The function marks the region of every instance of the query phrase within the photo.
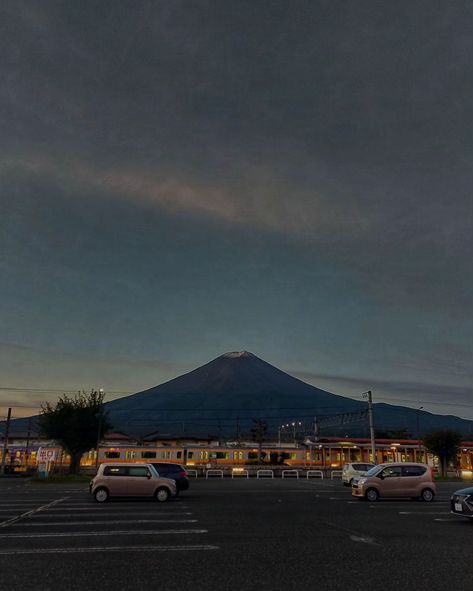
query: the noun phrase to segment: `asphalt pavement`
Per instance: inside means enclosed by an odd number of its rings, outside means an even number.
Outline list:
[[[473,591],[473,522],[450,515],[448,502],[451,492],[461,487],[461,483],[439,483],[437,499],[432,504],[401,499],[368,503],[355,500],[339,480],[297,479],[200,479],[191,480],[191,489],[168,503],[158,503],[153,500],[114,500],[102,505],[95,503],[84,485],[52,485],[12,479],[0,479],[0,589],[11,591],[57,591],[170,589],[211,591],[232,590],[298,590],[306,587],[326,591],[346,589],[396,591]]]

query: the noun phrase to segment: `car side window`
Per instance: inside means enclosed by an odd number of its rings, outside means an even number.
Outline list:
[[[149,471],[147,467],[129,467],[129,476],[136,477],[147,477],[149,473]]]
[[[127,475],[127,467],[121,466],[107,466],[104,468],[103,475],[106,476],[123,476]]]
[[[396,466],[394,467],[390,467],[383,469],[382,473],[381,473],[384,478],[396,477],[400,477],[401,475],[401,467]]]
[[[426,470],[424,467],[418,466],[403,466],[402,469],[402,475],[403,477],[412,476],[420,476],[424,474]]]

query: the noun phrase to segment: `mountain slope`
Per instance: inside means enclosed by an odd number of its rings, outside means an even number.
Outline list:
[[[270,435],[275,438],[281,425],[299,421],[307,425],[307,432],[311,431],[315,415],[321,421],[326,416],[367,409],[366,401],[358,401],[322,390],[293,377],[246,351],[227,353],[192,371],[162,384],[126,397],[105,403],[114,430],[140,436],[156,432],[162,435],[211,435],[234,439],[238,433],[248,435],[254,418],[261,418],[267,421]],[[436,415],[410,408],[385,404],[374,404],[375,425],[377,430],[395,430],[406,429],[416,439],[419,425],[421,433],[436,429],[454,429],[473,439],[473,422],[452,416]],[[320,435],[369,436],[367,421],[360,421],[337,427],[321,427]],[[12,431],[26,430],[28,419],[19,419],[12,422]],[[292,427],[281,429],[283,440],[291,440]]]
[[[264,418],[274,435],[280,425],[293,422],[312,423],[315,416],[331,415],[366,409],[366,402],[354,400],[325,391],[308,384],[278,369],[249,352],[243,351],[227,353],[192,371],[163,384],[107,404],[114,427],[129,432],[137,433],[154,432],[177,434],[209,433],[232,437],[239,429],[248,431],[254,418]],[[417,435],[417,410],[404,407],[379,404],[374,406],[377,429],[398,429],[407,428],[413,436]],[[454,428],[466,433],[473,431],[473,422],[454,417],[444,417],[425,412],[419,412],[419,421],[422,431],[445,428]],[[323,429],[321,433],[369,435],[366,422],[358,422],[338,428],[334,427]]]

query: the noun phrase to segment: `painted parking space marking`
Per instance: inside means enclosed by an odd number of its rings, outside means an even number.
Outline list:
[[[439,512],[425,511],[419,510],[421,511],[398,511],[399,515],[446,515],[449,513],[445,511]]]
[[[24,519],[36,513],[40,512],[49,508],[67,499],[69,497],[63,497],[65,498],[55,500],[48,504],[38,507],[34,509],[21,514],[17,516],[0,523],[0,528],[6,527],[22,519]]]
[[[104,507],[95,505],[87,507],[72,507],[65,505],[58,507],[52,507],[47,511],[50,512],[59,513],[63,512],[68,513],[72,511],[77,512],[87,511],[97,512],[101,512],[105,513],[109,511],[117,510],[118,506],[109,505]],[[148,506],[138,507],[123,507],[121,513],[133,511],[138,513],[142,511],[150,510],[149,504]],[[170,508],[166,511],[174,513],[178,512],[180,508]]]
[[[202,529],[170,529],[166,530],[125,530],[103,531],[75,532],[54,532],[28,533],[20,534],[14,533],[4,534],[0,534],[0,539],[36,538],[71,537],[102,537],[122,535],[151,535],[200,534],[208,533],[208,530]]]
[[[38,519],[46,519],[55,518],[53,519],[63,518],[65,519],[71,517],[81,517],[83,514],[72,511],[65,514],[54,513],[50,512],[45,512],[41,514],[37,514],[31,515],[31,518]],[[166,512],[150,511],[142,511],[138,512],[127,512],[126,515],[153,516],[169,516],[170,514]],[[113,511],[111,512],[105,512],[101,515],[104,517],[113,517],[117,516],[121,517],[125,516],[123,511]],[[182,512],[173,514],[174,515],[190,516],[193,513],[189,512]]]
[[[48,522],[44,523],[38,522],[22,522],[12,524],[16,527],[43,526],[71,526],[94,525],[132,524],[153,523],[196,523],[197,519],[128,519],[126,520],[104,520],[82,521],[76,521]]]
[[[360,536],[350,535],[350,539],[355,542],[358,542],[373,545],[378,545],[380,544],[376,543],[374,539],[368,536]]]
[[[213,545],[189,545],[169,546],[151,545],[149,546],[111,546],[63,548],[63,547],[58,548],[24,549],[14,549],[0,550],[0,555],[5,556],[11,555],[54,554],[94,553],[99,552],[128,552],[132,551],[143,552],[174,552],[197,551],[211,551],[220,550],[219,546]]]

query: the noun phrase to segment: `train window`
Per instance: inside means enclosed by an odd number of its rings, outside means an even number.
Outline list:
[[[155,459],[157,456],[156,452],[154,451],[142,451],[141,454],[142,459]]]
[[[106,476],[125,476],[129,473],[127,467],[123,466],[107,466],[104,468],[103,475]]]
[[[177,451],[176,457],[177,459],[181,459],[182,457],[182,451]]]
[[[115,459],[120,458],[120,452],[116,451],[105,451],[105,458],[110,459]]]
[[[188,454],[188,458],[191,459],[193,458],[194,453],[191,451],[189,451]]]

